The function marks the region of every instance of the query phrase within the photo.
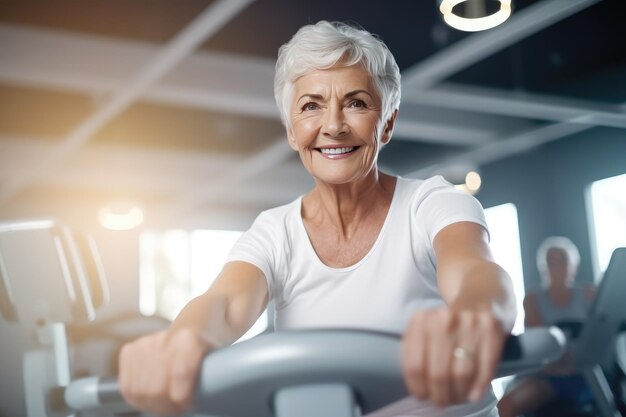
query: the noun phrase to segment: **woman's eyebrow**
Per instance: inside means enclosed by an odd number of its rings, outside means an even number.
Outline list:
[[[372,94],[368,91],[363,89],[357,89],[359,90],[354,90],[349,92],[344,95],[344,97],[348,98],[352,97],[361,93],[363,93],[373,98]]]
[[[297,102],[301,101],[304,98],[315,100],[322,100],[323,98],[323,96],[319,94],[305,93],[307,94],[304,94],[298,98]]]
[[[298,98],[297,102],[299,102],[303,99],[319,100],[323,100],[324,99],[323,95],[319,94],[309,93],[305,93]],[[373,98],[372,94],[368,91],[363,89],[358,89],[356,90],[350,91],[343,96],[346,98],[350,98],[355,96],[361,93],[363,93]]]

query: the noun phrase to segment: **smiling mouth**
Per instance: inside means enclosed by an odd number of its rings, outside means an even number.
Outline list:
[[[359,146],[356,146],[352,147],[330,148],[316,148],[316,151],[317,150],[323,154],[330,155],[337,155],[346,154],[354,151],[359,148]]]

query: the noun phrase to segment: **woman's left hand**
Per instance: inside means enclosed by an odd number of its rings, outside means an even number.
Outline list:
[[[421,400],[429,400],[437,406],[443,407],[470,401],[476,402],[480,400],[489,386],[498,366],[507,334],[504,330],[503,326],[490,309],[458,309],[447,307],[442,307],[418,312],[412,317],[404,336],[402,346],[404,378],[408,391],[415,397]]]

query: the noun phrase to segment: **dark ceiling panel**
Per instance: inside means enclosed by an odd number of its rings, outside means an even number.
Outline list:
[[[30,0],[24,1],[2,0],[0,4],[0,21],[39,26],[54,29],[87,33],[112,37],[162,43],[166,42],[193,19],[198,13],[211,4],[213,0],[86,0]]]
[[[539,32],[451,77],[451,81],[476,85],[544,93],[565,93],[570,87],[604,75],[608,71],[613,71],[620,67],[626,67],[626,36],[624,32],[624,20],[626,16],[626,2],[619,0],[604,0]],[[581,98],[606,100],[601,93]]]
[[[351,22],[364,27],[369,31],[381,36],[395,55],[401,68],[408,66],[431,53],[436,48],[430,36],[432,27],[438,12],[434,1],[408,1],[391,3],[379,0],[321,0],[313,2],[275,0],[256,1],[203,46],[207,49],[232,52],[275,58],[279,47],[290,39],[293,34],[303,25],[321,20]]]

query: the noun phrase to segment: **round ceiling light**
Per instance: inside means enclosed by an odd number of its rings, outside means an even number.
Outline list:
[[[511,0],[499,0],[499,9],[494,13],[480,17],[473,17],[463,16],[456,14],[453,9],[458,5],[462,3],[469,3],[478,1],[476,0],[441,0],[440,5],[440,10],[446,23],[451,26],[459,30],[471,32],[481,31],[490,29],[501,24],[507,20],[511,14]],[[484,9],[484,2],[482,8]],[[466,4],[466,8],[469,6]]]
[[[98,214],[99,221],[102,226],[110,230],[121,231],[130,230],[138,226],[143,222],[144,216],[142,209],[135,205],[124,202],[116,202],[108,205],[100,210]]]

